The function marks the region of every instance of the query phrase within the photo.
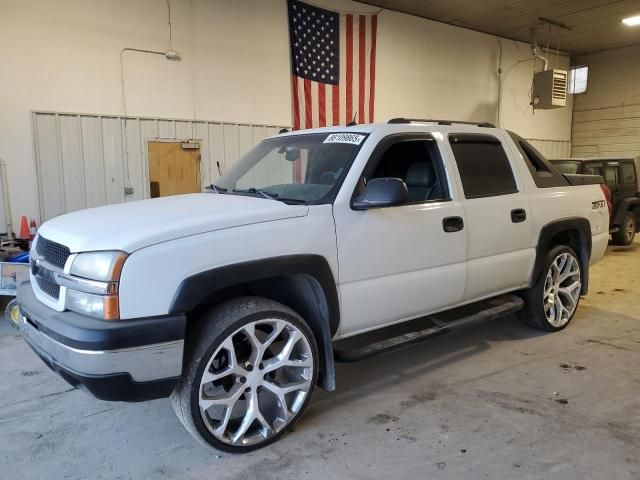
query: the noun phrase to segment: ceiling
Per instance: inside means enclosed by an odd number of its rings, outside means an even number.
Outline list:
[[[623,18],[640,14],[640,1],[636,0],[463,0],[359,0],[364,3],[414,15],[511,39],[530,42],[530,27],[543,24],[537,17],[543,17],[566,24],[571,30],[546,25],[539,30],[538,39],[539,45],[546,46],[548,36],[550,47],[555,48],[559,38],[560,50],[575,55],[640,44],[640,26],[630,27],[620,23]]]

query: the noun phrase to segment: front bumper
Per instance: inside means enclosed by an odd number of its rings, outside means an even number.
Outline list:
[[[126,401],[142,401],[169,396],[181,374],[186,320],[185,315],[179,315],[116,321],[103,321],[68,311],[57,312],[38,301],[28,281],[19,287],[17,297],[21,312],[20,329],[25,340],[44,362],[73,386],[86,390],[98,398],[105,400]]]

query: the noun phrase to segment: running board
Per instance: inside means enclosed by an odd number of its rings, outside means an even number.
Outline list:
[[[499,318],[518,311],[524,306],[523,299],[511,293],[454,309],[384,328],[336,341],[334,345],[334,357],[337,362],[355,362],[402,347],[417,343],[433,337],[443,335],[481,323]]]

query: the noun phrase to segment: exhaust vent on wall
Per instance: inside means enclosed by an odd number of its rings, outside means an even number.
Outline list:
[[[556,69],[550,69],[544,71],[538,72],[534,74],[533,97],[533,106],[537,109],[549,109],[565,107],[567,98],[567,71]]]

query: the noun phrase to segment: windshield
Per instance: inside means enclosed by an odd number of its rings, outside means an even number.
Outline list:
[[[264,140],[244,156],[217,180],[214,186],[219,193],[244,195],[277,199],[289,203],[330,203],[347,173],[361,146],[366,138],[365,134],[343,133],[323,133],[286,136]]]
[[[561,173],[566,174],[574,174],[578,173],[579,163],[578,161],[553,161],[552,163]]]

